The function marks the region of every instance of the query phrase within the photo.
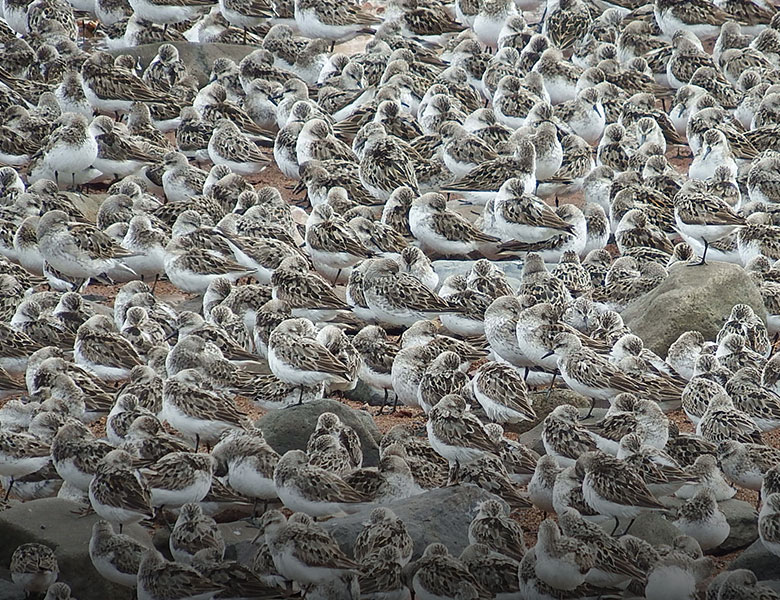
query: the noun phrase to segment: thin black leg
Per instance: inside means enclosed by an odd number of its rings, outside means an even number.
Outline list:
[[[557,370],[553,375],[547,394],[546,399],[549,400],[551,394],[557,377]]]
[[[612,532],[611,535],[614,536],[618,529],[619,525],[619,518],[616,516],[614,517],[615,521],[615,527],[614,527]]]
[[[591,417],[594,409],[595,407],[595,398],[591,398],[591,403],[588,414],[583,418],[583,420],[587,419]]]
[[[7,502],[11,492],[13,486],[15,481],[14,478],[11,478],[8,488],[6,491],[3,501],[4,503]]]

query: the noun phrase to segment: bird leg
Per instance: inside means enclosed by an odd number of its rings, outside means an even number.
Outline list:
[[[384,409],[387,403],[388,395],[388,391],[389,390],[385,389],[384,394],[384,399],[383,403],[380,407],[379,411],[377,412],[375,416],[379,416],[383,414]]]
[[[634,517],[629,523],[622,535],[627,535],[629,531],[634,523],[636,519],[636,517]]]
[[[12,477],[10,480],[10,482],[3,499],[3,503],[5,504],[8,500],[11,491],[15,481],[16,480]]]
[[[170,531],[172,531],[172,527],[167,518],[164,509],[164,505],[158,507],[155,513],[155,519],[159,517],[160,520],[166,528]]]
[[[688,266],[699,266],[706,265],[705,258],[706,260],[706,256],[708,249],[709,244],[708,244],[707,240],[703,239],[702,240],[704,244],[704,250],[701,261],[697,263],[688,263],[687,267]]]
[[[264,530],[260,530],[259,532],[251,542],[251,544],[255,544],[260,538],[264,536]]]
[[[615,526],[613,529],[613,530],[610,535],[613,536],[615,535],[619,527],[619,518],[616,516],[614,517],[615,521]]]
[[[557,377],[557,370],[553,375],[546,397],[546,400],[549,400],[550,397]]]
[[[459,461],[456,460],[449,468],[448,479],[447,485],[449,486],[457,484],[459,476],[459,470],[460,468]]]
[[[596,399],[595,398],[591,398],[591,403],[588,414],[581,420],[585,420],[591,417],[594,409],[595,407],[595,403]]]
[[[94,514],[94,511],[91,505],[87,505],[71,512],[74,514],[78,515],[79,518],[83,518]]]

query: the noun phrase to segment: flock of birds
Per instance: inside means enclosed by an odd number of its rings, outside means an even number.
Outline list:
[[[98,514],[88,552],[98,574],[148,600],[275,598],[398,600],[568,599],[605,596],[692,600],[743,600],[780,598],[747,570],[726,571],[711,580],[713,552],[729,537],[730,525],[719,505],[742,489],[759,492],[758,535],[768,551],[780,556],[780,452],[761,437],[780,428],[780,358],[771,341],[780,331],[780,80],[780,12],[766,0],[549,0],[544,7],[536,0],[391,0],[381,8],[329,0],[3,0],[0,24],[0,383],[0,475],[7,497],[25,501],[59,494]],[[712,341],[696,331],[683,332],[662,359],[627,329],[620,314],[631,301],[662,285],[671,270],[706,264],[706,259],[740,264],[762,295],[765,310],[737,303]],[[398,424],[383,435],[378,467],[365,467],[358,433],[332,412],[322,413],[306,447],[278,454],[235,402],[238,395],[269,411],[351,392],[361,381],[394,408],[401,404],[424,412],[427,436]],[[494,495],[474,508],[466,548],[458,557],[440,542],[416,550],[409,529],[388,506],[441,486],[475,485]],[[29,594],[68,600],[53,548],[30,542],[13,552],[10,577]],[[553,409],[541,426],[542,456],[503,431],[536,419],[530,388],[553,389],[558,383],[591,400],[589,415],[568,404]],[[212,515],[234,504],[253,505],[257,551],[250,565],[225,559],[225,542]],[[205,86],[189,71],[172,41],[254,45],[240,63],[216,58]],[[630,533],[633,522],[644,511],[662,512],[680,532],[671,546],[654,546]],[[319,521],[361,511],[369,515],[349,557]],[[151,521],[170,529],[170,560],[122,531],[124,526]],[[257,175],[272,163],[306,195],[305,210],[276,187],[257,185]],[[111,183],[94,219],[64,190]],[[177,309],[156,293],[159,278],[200,299],[197,310]],[[516,515],[534,508],[546,514],[530,548]],[[160,42],[157,54],[144,69],[122,48]],[[112,306],[84,293],[88,284],[118,283]],[[368,33],[366,46],[343,54],[335,44]],[[664,413],[681,408],[692,426],[683,431]],[[442,277],[442,258],[462,260],[458,273]],[[522,261],[521,280],[508,279],[502,266]],[[117,56],[80,44],[83,31]],[[609,410],[587,421],[598,401]]]

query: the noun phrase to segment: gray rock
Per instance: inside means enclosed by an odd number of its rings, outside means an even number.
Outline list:
[[[757,538],[757,516],[752,505],[746,502],[739,500],[730,499],[719,503],[720,508],[726,517],[731,528],[730,535],[723,544],[710,553],[717,555],[727,554],[745,547],[753,543]],[[654,544],[670,544],[680,532],[673,523],[677,509],[686,502],[682,499],[672,496],[666,496],[659,499],[669,510],[669,515],[665,516],[660,513],[650,511],[641,513],[632,526],[629,533]],[[614,518],[601,525],[610,533],[614,527]],[[618,532],[622,533],[628,524],[629,519],[621,519]],[[603,416],[604,409],[595,409],[593,418],[597,420]],[[590,419],[582,422],[588,423]]]
[[[776,579],[771,580],[767,580],[759,581],[759,585],[767,587],[774,591],[776,594],[780,595],[780,580]]]
[[[220,43],[204,44],[184,42],[170,42],[178,49],[180,58],[186,65],[190,74],[197,78],[201,87],[207,83],[213,62],[218,58],[223,57],[229,58],[237,63],[256,48],[252,46],[236,45]],[[154,43],[108,51],[113,55],[128,54],[134,57],[141,65],[145,69],[157,53],[160,43]]]
[[[64,191],[59,192],[65,195],[74,205],[77,209],[81,210],[84,215],[89,221],[94,223],[99,209],[107,195],[102,193],[93,193],[91,192],[87,194]]]
[[[266,413],[255,424],[261,428],[268,443],[281,455],[292,449],[305,449],[309,437],[315,428],[319,415],[325,412],[333,412],[345,423],[355,429],[360,438],[364,455],[363,466],[377,466],[379,459],[378,443],[381,439],[381,435],[373,419],[367,412],[355,410],[350,407],[335,400],[323,399]]]
[[[466,275],[476,261],[474,260],[455,260],[442,259],[432,261],[432,266],[442,282],[450,275]],[[522,270],[522,261],[516,261],[494,261],[494,264],[506,274],[510,286],[515,290],[519,288]]]
[[[368,385],[362,380],[359,379],[355,388],[344,393],[345,397],[352,401],[364,403],[369,406],[376,406],[380,407],[385,405],[385,397],[384,393]],[[387,405],[392,406],[394,395],[391,391],[388,395]]]
[[[185,297],[177,298],[175,302],[172,302],[174,309],[178,312],[188,311],[197,313],[198,314],[202,314],[203,304],[203,295],[196,295],[191,297]]]
[[[521,433],[518,437],[519,442],[528,446],[540,454],[546,454],[545,450],[541,440],[544,416],[548,415],[557,405],[570,404],[578,407],[583,424],[591,424],[603,418],[606,412],[605,408],[594,408],[592,414],[588,419],[583,419],[588,412],[589,401],[582,396],[568,390],[563,389],[559,390],[553,390],[552,397],[558,398],[558,403],[554,405],[547,405],[546,411],[537,408],[536,400],[534,403],[534,408],[540,418],[539,422],[530,429]]]
[[[154,532],[152,540],[154,547],[168,560],[173,560],[169,545],[171,530],[166,527],[160,527]],[[171,527],[173,527],[173,523],[171,523]]]
[[[25,592],[11,581],[7,579],[0,579],[0,600],[25,600],[26,596]]]
[[[628,531],[629,534],[644,540],[654,546],[662,544],[671,545],[673,541],[680,533],[678,529],[661,513],[656,511],[642,511],[635,520]],[[621,518],[619,526],[617,530],[617,534],[623,534],[630,523],[630,519]],[[602,528],[609,533],[613,531],[615,524],[614,518],[601,523]]]
[[[453,555],[459,555],[468,544],[468,528],[476,513],[476,508],[479,503],[487,499],[496,497],[482,489],[474,486],[461,485],[431,490],[419,495],[387,505],[405,523],[410,535],[414,541],[414,550],[413,559],[420,556],[428,544],[436,542],[445,544]],[[334,518],[321,524],[338,542],[342,549],[349,555],[353,555],[354,542],[370,512],[371,508],[343,518]]]
[[[699,330],[706,339],[714,339],[734,304],[743,303],[750,305],[759,316],[765,320],[766,312],[758,289],[741,266],[727,263],[715,262],[702,266],[691,267],[680,264],[673,266],[669,272],[669,277],[658,287],[630,304],[622,313],[625,324],[642,339],[647,347],[664,357],[670,345],[684,332],[690,330]]]
[[[759,580],[776,580],[780,579],[780,559],[774,554],[768,551],[760,540],[756,540],[752,545],[742,551],[727,567],[728,570],[745,569],[751,570]]]
[[[135,598],[134,591],[113,584],[102,578],[93,567],[88,552],[92,526],[100,518],[94,514],[82,517],[73,513],[80,508],[77,504],[57,498],[48,498],[17,504],[0,513],[0,539],[4,540],[0,546],[0,565],[8,565],[13,552],[20,544],[35,542],[44,544],[52,548],[56,555],[60,571],[59,581],[65,582],[71,587],[74,597],[83,600],[103,600],[107,598],[122,600]],[[133,536],[151,547],[151,541],[145,530],[137,525],[124,527],[123,532]]]
[[[218,526],[226,545],[225,557],[229,560],[234,560],[245,566],[251,566],[259,546],[251,542],[259,535],[260,531],[245,521],[236,521],[236,522],[221,524]]]
[[[757,522],[757,513],[752,505],[742,500],[730,499],[719,503],[719,507],[726,517],[731,529],[728,538],[715,550],[714,554],[726,554],[749,546],[758,539]],[[776,562],[780,563],[776,557]]]
[[[565,387],[555,387],[549,395],[547,389],[531,392],[529,395],[533,407],[539,421],[543,420],[545,417],[557,407],[566,404],[574,406],[581,409],[588,409],[591,403],[590,399]]]
[[[541,438],[543,423],[540,422],[529,430],[523,433],[518,436],[518,442],[527,446],[539,454],[546,454]]]
[[[721,545],[709,553],[716,555],[723,555],[745,547],[753,543],[757,538],[757,514],[751,504],[740,500],[730,499],[718,503],[720,509],[726,517],[731,529],[729,536]],[[684,504],[685,500],[672,496],[661,497],[661,502],[676,514],[677,509]],[[669,519],[675,520],[676,516]]]

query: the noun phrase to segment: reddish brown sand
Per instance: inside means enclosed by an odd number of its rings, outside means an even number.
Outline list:
[[[387,408],[383,415],[376,415],[378,409],[347,400],[342,400],[355,409],[370,411],[380,432],[384,433],[396,424],[408,424],[418,431],[423,429],[426,421],[425,415],[418,409],[400,407],[393,413],[389,413]],[[249,180],[257,186],[271,185],[278,188],[283,196],[291,205],[308,208],[304,194],[292,194],[296,182],[284,177],[275,165],[271,164],[267,169],[257,176]],[[513,515],[524,528],[526,543],[529,547],[535,545],[537,528],[543,517],[542,511],[531,509]],[[161,299],[175,304],[192,297],[181,292],[165,280],[157,284],[156,295]],[[95,285],[89,287],[86,293],[105,297],[105,304],[111,307],[118,286]],[[237,397],[235,402],[253,421],[261,416],[264,411],[258,408],[247,398]],[[669,415],[679,427],[681,431],[688,432],[694,431],[692,425],[680,410]],[[673,149],[668,152],[667,156],[674,167],[683,173],[687,172],[689,159],[676,157],[676,151]],[[736,552],[715,558],[715,574],[725,568],[740,552]],[[578,193],[559,198],[560,202],[581,205],[584,201],[582,194]],[[740,490],[736,497],[755,505],[757,497],[756,492]],[[774,432],[763,435],[766,442],[775,447],[780,447],[780,433]],[[91,427],[96,435],[105,435],[105,419],[99,419]],[[365,44],[366,39],[358,39],[352,44],[357,48]],[[94,191],[103,191],[100,185]],[[555,199],[550,199],[551,205]]]

